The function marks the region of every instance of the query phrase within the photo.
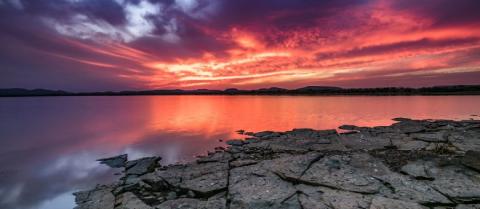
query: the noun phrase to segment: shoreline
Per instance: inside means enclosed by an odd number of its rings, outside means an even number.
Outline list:
[[[480,120],[415,120],[404,118],[395,118],[396,123],[389,126],[363,127],[345,125],[338,127],[346,132],[339,133],[335,130],[294,129],[286,132],[263,131],[255,133],[239,131],[247,138],[227,141],[228,147],[218,147],[207,155],[199,157],[196,161],[184,164],[161,165],[161,157],[150,157],[129,161],[127,154],[98,160],[102,163],[114,168],[123,169],[122,176],[116,183],[109,185],[100,185],[89,191],[75,192],[77,209],[134,209],[201,208],[286,208],[299,209],[322,208],[369,208],[373,209],[388,208],[443,208],[472,209],[480,207]]]

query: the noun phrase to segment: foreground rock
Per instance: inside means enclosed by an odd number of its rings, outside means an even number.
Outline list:
[[[414,120],[397,117],[391,126],[365,127],[346,125],[339,127],[348,131],[340,134],[335,130],[296,129],[284,132],[267,131],[255,133],[241,131],[249,137],[243,140],[234,140],[226,142],[230,146],[225,149],[218,148],[212,153],[188,164],[163,166],[159,162],[162,158],[152,157],[129,161],[125,155],[99,160],[103,164],[124,169],[124,175],[116,184],[99,186],[93,190],[75,193],[77,205],[76,209],[167,209],[180,208],[205,209],[209,208],[242,209],[252,208],[265,209],[358,209],[362,208],[379,209],[392,209],[401,208],[418,209],[433,208],[437,209],[454,208],[459,209],[480,208],[480,121]]]

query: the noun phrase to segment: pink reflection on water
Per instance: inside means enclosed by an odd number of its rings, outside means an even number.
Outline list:
[[[127,152],[133,158],[151,155],[159,155],[163,157],[162,163],[166,164],[191,160],[197,155],[203,154],[217,146],[225,146],[217,140],[241,137],[235,134],[236,130],[258,131],[267,130],[283,131],[298,128],[332,129],[344,124],[353,124],[363,126],[390,125],[394,117],[407,117],[421,119],[434,118],[457,119],[479,118],[471,115],[480,115],[480,96],[399,96],[383,97],[361,96],[333,96],[329,97],[305,96],[138,96],[133,97],[88,97],[0,98],[0,162],[3,166],[0,170],[0,192],[18,192],[17,198],[11,198],[8,203],[3,202],[0,194],[0,208],[9,208],[14,209],[37,205],[46,200],[53,199],[66,192],[103,182],[109,176],[104,168],[97,166],[95,159]]]

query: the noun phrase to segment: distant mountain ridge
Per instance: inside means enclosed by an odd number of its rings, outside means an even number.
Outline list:
[[[0,89],[0,97],[42,96],[110,96],[133,95],[480,95],[480,85],[453,85],[451,86],[439,86],[416,88],[394,87],[370,88],[346,88],[327,86],[308,86],[295,89],[288,89],[276,87],[262,88],[254,90],[244,90],[233,88],[222,90],[199,89],[195,90],[168,89],[133,91],[114,91],[92,92],[80,92],[78,93],[59,90],[37,89],[10,88],[6,89]]]

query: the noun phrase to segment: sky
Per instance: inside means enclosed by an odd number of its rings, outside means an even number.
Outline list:
[[[86,91],[161,89],[198,89],[202,88],[217,89],[231,88],[252,89],[267,87],[295,88],[310,85],[350,87],[372,87],[395,86],[414,87],[440,85],[480,84],[480,4],[478,0],[253,0],[0,0],[0,88],[39,88]]]

